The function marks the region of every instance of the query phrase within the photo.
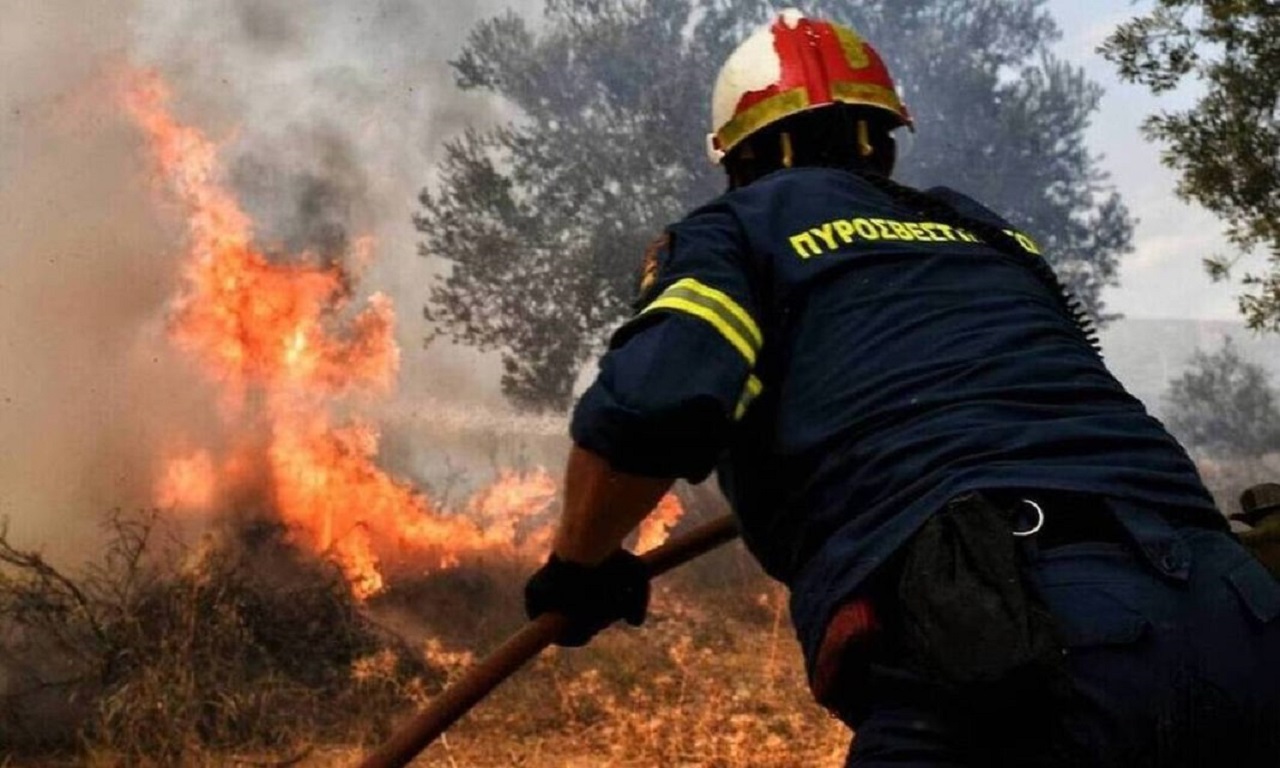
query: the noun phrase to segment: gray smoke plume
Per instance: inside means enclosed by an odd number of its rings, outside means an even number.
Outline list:
[[[339,255],[356,236],[371,235],[376,238],[376,259],[363,287],[388,293],[396,303],[398,340],[404,353],[394,423],[429,430],[443,400],[465,410],[503,408],[495,364],[479,355],[443,345],[424,353],[421,343],[427,331],[420,314],[433,266],[415,254],[419,237],[410,223],[419,189],[429,182],[444,141],[467,127],[503,119],[502,106],[486,96],[458,93],[448,64],[474,23],[511,5],[503,0],[381,0],[356,4],[334,0],[301,4],[287,0],[208,0],[175,8],[171,0],[142,0],[134,55],[142,65],[159,67],[171,81],[186,113],[201,125],[219,126],[235,139],[227,146],[235,187],[259,226],[258,237],[269,250],[309,250],[327,258]],[[421,437],[391,440],[396,445],[425,444]],[[541,3],[523,0],[515,6],[527,11]],[[426,458],[417,450],[417,459],[401,463],[417,465]]]
[[[376,238],[376,262],[363,278],[361,294],[382,291],[395,299],[403,358],[400,398],[388,409],[396,463],[421,475],[453,449],[491,458],[501,447],[467,436],[457,423],[489,423],[498,398],[495,368],[483,357],[442,347],[423,353],[421,309],[431,265],[416,255],[418,237],[411,224],[417,191],[429,181],[443,141],[466,125],[502,119],[502,107],[483,97],[457,93],[447,64],[475,21],[511,5],[500,0],[370,0],[366,2],[266,0],[0,0],[0,444],[0,516],[10,517],[15,540],[46,545],[54,555],[84,546],[103,510],[148,503],[158,445],[189,438],[199,448],[217,434],[216,395],[163,336],[167,303],[175,290],[183,227],[175,211],[158,202],[141,137],[112,99],[111,82],[126,66],[156,68],[172,85],[178,117],[222,142],[230,181],[255,220],[261,245],[272,255],[308,250],[326,259],[341,258],[356,236]],[[561,427],[540,422],[516,426],[545,437]],[[433,446],[432,424],[451,425]]]
[[[205,417],[194,397],[200,386],[176,366],[163,336],[163,306],[176,275],[167,251],[169,234],[159,219],[137,159],[137,136],[105,96],[107,74],[127,52],[129,4],[107,0],[0,3],[0,326],[0,517],[10,517],[15,540],[44,542],[55,553],[68,553],[83,545],[104,510],[138,501],[149,482],[148,461],[172,417],[198,425]]]

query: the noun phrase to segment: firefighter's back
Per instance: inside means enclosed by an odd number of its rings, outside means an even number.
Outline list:
[[[810,168],[781,171],[726,196],[711,207],[730,209],[742,227],[748,252],[743,254],[761,309],[765,340],[758,371],[765,387],[721,467],[722,479],[743,520],[748,543],[771,571],[797,588],[821,584],[818,594],[838,594],[854,587],[952,497],[976,489],[1039,488],[1137,499],[1218,518],[1193,464],[1178,443],[1110,373],[1087,333],[1068,310],[1059,287],[1036,262],[1044,258],[1031,235],[1017,231],[977,203],[951,190],[931,190],[932,210],[922,210],[919,196],[894,194],[894,187],[837,169]],[[1009,234],[1019,251],[1001,250],[977,235],[994,227]],[[697,226],[698,212],[681,226]]]

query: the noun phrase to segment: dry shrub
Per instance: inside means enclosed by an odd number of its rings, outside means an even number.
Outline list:
[[[426,642],[434,642],[446,647],[482,651],[494,647],[522,625],[525,619],[522,598],[523,583],[535,565],[519,560],[486,559],[465,561],[452,568],[415,576],[401,575],[389,582],[387,590],[369,599],[366,609],[380,622],[417,647]]]
[[[532,564],[506,560],[465,563],[453,570],[392,582],[387,592],[364,604],[354,601],[337,567],[298,552],[281,526],[256,520],[235,520],[191,550],[159,535],[155,516],[111,517],[107,549],[101,561],[70,575],[0,540],[0,746],[45,766],[62,751],[67,762],[92,765],[348,765],[521,624],[520,587]],[[810,701],[798,652],[785,612],[785,596],[735,543],[659,581],[646,627],[639,630],[610,629],[586,649],[549,651],[482,703],[414,764],[441,768],[651,766],[746,768],[841,764],[849,733]],[[694,507],[690,523],[716,514]]]
[[[10,751],[45,752],[55,748],[96,755],[95,762],[127,765],[192,763],[205,752],[277,751],[323,739],[364,742],[385,736],[385,714],[413,700],[425,701],[427,678],[440,678],[393,636],[377,627],[353,600],[338,568],[305,556],[289,544],[283,527],[265,522],[238,523],[193,552],[174,547],[167,557],[158,556],[156,517],[113,517],[109,523],[110,543],[103,561],[69,577],[35,553],[19,551],[0,535],[0,625],[4,628],[3,661],[9,677],[0,740]]]

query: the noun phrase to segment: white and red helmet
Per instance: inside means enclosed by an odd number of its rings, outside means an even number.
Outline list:
[[[712,133],[707,137],[711,160],[719,164],[727,153],[749,136],[782,119],[801,112],[838,103],[867,106],[887,111],[899,126],[913,127],[913,120],[897,92],[891,76],[880,55],[853,30],[837,23],[810,19],[797,9],[786,9],[772,23],[759,29],[731,54],[718,75],[712,98]]]

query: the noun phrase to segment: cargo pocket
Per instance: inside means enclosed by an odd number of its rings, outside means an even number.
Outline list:
[[[1136,559],[1131,550],[1121,545],[1102,543],[1086,543],[1062,548],[1045,554],[1038,564],[1037,582],[1041,593],[1056,621],[1061,640],[1066,648],[1084,648],[1094,646],[1114,646],[1136,643],[1154,628],[1149,615],[1137,607],[1145,604],[1144,591],[1153,578]]]
[[[1068,649],[1131,644],[1137,642],[1152,629],[1151,621],[1141,613],[1128,605],[1115,594],[1109,592],[1106,584],[1068,584],[1043,587],[1044,597],[1057,621],[1060,639]]]
[[[1260,562],[1252,557],[1243,560],[1226,574],[1226,578],[1249,612],[1258,622],[1265,625],[1280,616],[1280,584]]]

